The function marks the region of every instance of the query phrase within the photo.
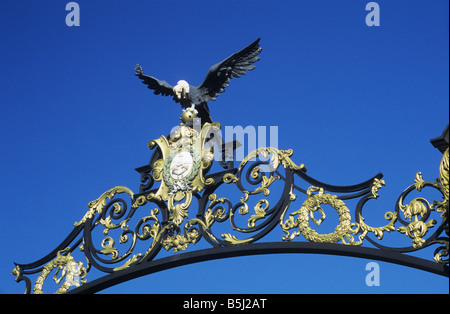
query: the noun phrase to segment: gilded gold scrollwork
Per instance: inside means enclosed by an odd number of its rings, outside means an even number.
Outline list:
[[[106,255],[111,255],[111,259],[115,259],[117,258],[119,254],[118,250],[114,247],[115,243],[115,242],[111,237],[107,237],[103,239],[101,245],[103,248],[104,249],[100,252]]]
[[[254,207],[255,214],[251,216],[249,220],[248,221],[248,226],[250,227],[254,227],[256,221],[265,217],[266,215],[266,211],[269,207],[269,202],[265,199],[261,199],[263,200],[258,201],[256,205]]]
[[[169,235],[165,237],[162,241],[163,246],[166,250],[173,249],[174,254],[175,253],[182,250],[186,250],[187,247],[190,243],[195,244],[198,238],[198,232],[195,230],[187,234],[187,236],[178,234],[176,235]]]
[[[365,219],[363,218],[361,214],[359,214],[358,219],[359,223],[357,223],[357,227],[358,226],[361,233],[359,236],[359,239],[361,243],[368,233],[368,232],[372,232],[379,240],[383,240],[384,232],[388,232],[395,231],[395,226],[394,226],[397,220],[397,215],[394,213],[390,212],[386,212],[384,216],[385,219],[389,221],[390,222],[386,225],[381,227],[373,227],[369,226],[365,223]]]
[[[366,224],[363,216],[359,212],[357,215],[358,221],[355,225],[358,227],[358,231],[362,234],[359,235],[359,241],[362,245],[363,238],[364,239],[370,231],[372,233],[380,240],[382,240],[384,236],[384,232],[390,232],[395,231],[395,224],[397,220],[397,214],[392,212],[386,212],[383,217],[390,222],[386,225],[381,227],[372,227]],[[384,185],[385,187],[385,181],[381,179],[375,178],[372,184],[371,191],[371,196],[368,197],[371,199],[375,199],[379,197],[378,192]]]
[[[410,221],[406,226],[400,226],[397,230],[401,233],[406,235],[412,239],[412,247],[417,248],[422,247],[426,241],[424,238],[426,235],[437,223],[436,219],[431,219],[424,221],[424,217],[432,211],[441,212],[441,218],[447,219],[449,202],[449,149],[447,148],[442,157],[439,169],[439,178],[432,182],[424,181],[421,171],[416,174],[413,185],[414,189],[420,192],[427,186],[434,188],[440,191],[443,197],[441,201],[435,200],[431,203],[426,199],[421,197],[415,198],[408,204],[403,204],[404,199],[407,194],[402,196],[399,200],[398,205],[404,217]],[[444,245],[435,254],[434,259],[442,263],[442,256],[448,256],[448,240],[438,239],[430,243],[439,243]],[[444,262],[448,264],[448,260]]]
[[[431,207],[427,200],[423,198],[415,198],[408,205],[399,204],[400,208],[403,213],[405,217],[411,221],[407,226],[402,226],[397,229],[400,233],[407,234],[413,241],[413,247],[418,247],[422,246],[425,241],[423,238],[427,233],[429,228],[432,228],[437,221],[433,219],[425,222],[419,219],[419,215],[421,218],[428,212]]]
[[[128,187],[119,186],[111,189],[102,194],[97,200],[91,201],[88,205],[89,209],[81,221],[73,223],[76,227],[86,222],[86,220],[92,218],[97,214],[101,214],[103,210],[106,205],[106,199],[112,199],[116,194],[127,193],[133,200],[134,194]]]
[[[441,162],[439,172],[439,176],[440,174],[439,180],[443,190],[444,197],[447,201],[449,197],[449,170],[450,166],[449,155],[449,148],[447,148],[443,155]]]
[[[64,278],[64,282],[57,290],[54,294],[63,294],[67,292],[72,285],[77,287],[86,282],[85,278],[87,274],[87,271],[82,262],[76,262],[69,251],[66,255],[62,255],[71,248],[67,248],[57,252],[57,257],[44,266],[36,281],[33,291],[34,294],[44,294],[43,287],[44,282],[50,273],[55,269],[57,269],[52,279],[59,285]],[[61,278],[56,278],[61,270]]]

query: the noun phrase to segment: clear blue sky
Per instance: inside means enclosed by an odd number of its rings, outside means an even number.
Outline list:
[[[378,217],[393,209],[398,195],[413,182],[416,172],[421,171],[427,181],[437,178],[441,155],[428,141],[441,133],[449,121],[449,4],[447,0],[377,1],[381,10],[381,27],[368,27],[365,23],[367,0],[336,1],[232,0],[77,1],[81,9],[80,27],[68,27],[65,23],[67,1],[25,1],[3,0],[0,5],[0,106],[2,226],[0,230],[0,293],[23,293],[24,283],[17,284],[11,274],[13,262],[30,263],[44,256],[64,239],[86,212],[88,202],[97,198],[109,188],[122,184],[138,192],[139,176],[133,169],[147,163],[150,155],[146,142],[167,133],[178,121],[180,110],[170,99],[152,95],[133,74],[134,64],[142,64],[144,72],[174,84],[181,78],[196,86],[201,83],[209,67],[260,37],[263,50],[256,69],[243,78],[233,80],[225,93],[209,105],[213,118],[223,125],[278,126],[279,149],[294,149],[293,161],[307,165],[309,174],[319,180],[338,185],[354,184],[365,180],[382,171],[386,184],[372,208]],[[189,265],[147,276],[109,289],[104,292],[178,293],[319,293],[449,293],[448,279],[415,269],[380,262],[381,287],[366,287],[365,282],[367,260],[344,257],[299,254],[243,257]],[[411,240],[405,237],[393,246],[409,246]],[[275,238],[280,239],[283,234],[278,227]]]

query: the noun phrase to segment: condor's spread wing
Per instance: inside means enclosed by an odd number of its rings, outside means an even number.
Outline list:
[[[173,86],[169,84],[165,81],[159,80],[153,77],[149,76],[143,74],[143,70],[142,69],[138,64],[135,69],[136,73],[134,74],[137,76],[141,79],[144,84],[146,84],[149,89],[154,90],[154,94],[157,95],[162,94],[160,95],[167,96],[176,96],[175,95],[173,91]],[[176,97],[173,99],[177,101]]]
[[[258,39],[245,48],[222,61],[212,66],[209,70],[203,83],[198,88],[203,101],[203,102],[207,102],[211,100],[215,100],[218,95],[223,92],[228,85],[231,78],[238,77],[245,75],[247,71],[253,70],[255,67],[254,63],[260,59],[258,56],[262,49],[259,44],[260,38]]]

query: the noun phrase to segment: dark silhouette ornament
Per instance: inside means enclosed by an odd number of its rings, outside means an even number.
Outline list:
[[[148,88],[154,90],[154,95],[173,96],[173,100],[184,108],[196,113],[202,124],[207,122],[211,123],[212,121],[207,103],[212,100],[216,100],[220,93],[224,92],[229,83],[232,78],[245,75],[247,71],[253,70],[255,67],[254,63],[260,60],[259,55],[262,49],[259,44],[261,38],[257,38],[253,43],[222,61],[212,66],[209,70],[202,84],[197,87],[191,85],[184,80],[180,80],[174,87],[165,81],[149,76],[143,74],[142,66],[136,65],[135,70],[135,75],[139,77]]]

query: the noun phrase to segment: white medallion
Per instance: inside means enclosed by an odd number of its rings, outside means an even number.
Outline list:
[[[188,176],[192,169],[193,165],[193,159],[190,153],[186,151],[182,151],[174,156],[170,165],[169,172],[172,178],[176,180],[180,180],[186,178],[184,177]]]

